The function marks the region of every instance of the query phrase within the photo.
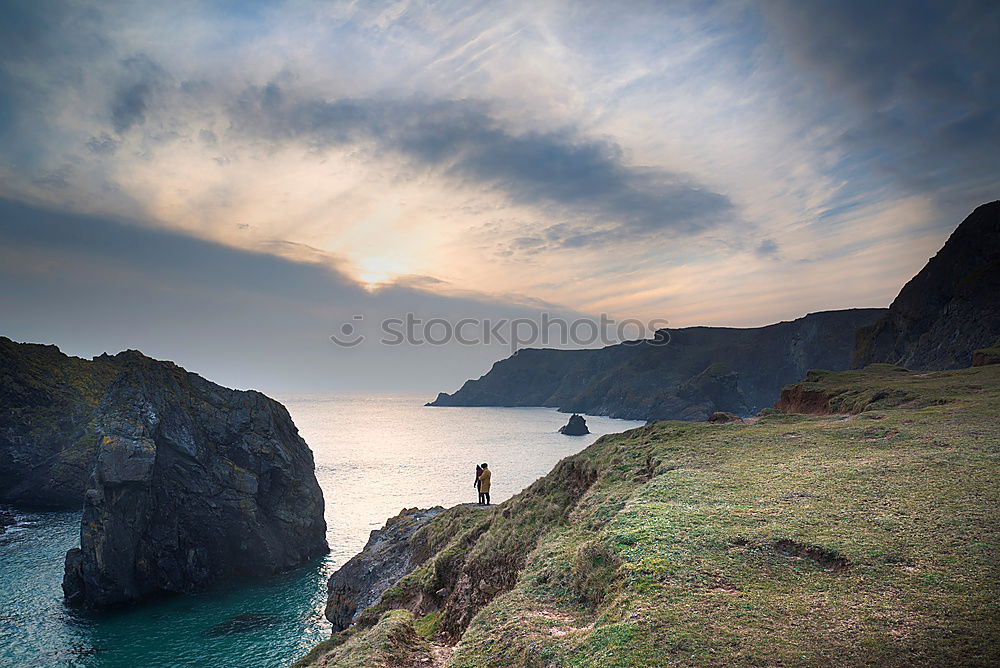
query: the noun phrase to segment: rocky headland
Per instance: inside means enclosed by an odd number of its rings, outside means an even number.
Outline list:
[[[81,508],[97,449],[97,436],[94,426],[96,409],[108,388],[122,369],[117,359],[106,355],[90,360],[67,356],[55,346],[15,342],[0,336],[0,502],[40,508]]]
[[[444,509],[438,507],[429,509],[405,509],[398,515],[388,520],[382,529],[372,531],[365,548],[351,559],[332,576],[328,583],[328,599],[325,611],[326,618],[332,623],[334,632],[341,631],[355,622],[362,611],[378,602],[386,590],[430,556],[432,547],[428,543],[426,534],[416,535],[420,529]]]
[[[162,593],[197,591],[225,577],[273,575],[326,552],[323,496],[315,477],[312,455],[283,406],[259,392],[230,390],[210,382],[171,363],[152,360],[133,350],[114,356],[122,370],[95,411],[94,428],[98,443],[92,476],[88,482],[82,518],[81,547],[67,553],[63,587],[68,604],[99,608]]]

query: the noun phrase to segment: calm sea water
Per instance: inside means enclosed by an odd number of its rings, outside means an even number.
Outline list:
[[[323,613],[328,575],[363,547],[370,532],[404,507],[446,506],[476,500],[473,484],[475,463],[487,461],[493,471],[493,502],[503,501],[549,471],[559,459],[583,449],[601,434],[625,430],[641,423],[587,416],[592,436],[568,437],[555,432],[568,418],[550,408],[434,408],[422,406],[424,396],[279,395],[314,453],[319,481],[324,491],[331,554],[299,569],[264,581],[228,583],[198,595],[173,597],[106,614],[80,614],[65,609],[61,597],[62,556],[79,542],[78,513],[20,513],[21,524],[0,538],[0,665],[110,667],[222,665],[227,666],[286,666],[330,634]],[[226,624],[241,615],[252,615],[246,623]]]

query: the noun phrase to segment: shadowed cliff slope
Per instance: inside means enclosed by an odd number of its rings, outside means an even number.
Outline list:
[[[783,386],[799,379],[811,368],[845,369],[849,367],[856,331],[886,313],[885,309],[854,309],[810,314],[797,320],[756,328],[695,327],[669,330],[669,342],[660,346],[648,341],[635,344],[620,344],[595,350],[524,349],[498,363],[482,378],[468,381],[454,394],[441,393],[431,406],[553,406],[565,411],[632,419],[671,419],[702,420],[718,410],[748,416],[775,402]]]
[[[853,367],[859,367],[874,363],[887,363],[918,370],[964,368],[971,364],[974,351],[989,346],[1000,334],[1000,200],[979,207],[962,222],[938,253],[903,288],[890,306],[888,314],[873,325],[858,332]]]

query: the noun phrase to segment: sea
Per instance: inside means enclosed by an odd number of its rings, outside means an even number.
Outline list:
[[[0,536],[0,666],[58,666],[116,668],[191,666],[286,667],[331,633],[330,625],[323,616],[327,578],[364,546],[371,532],[404,508],[446,506],[476,501],[475,464],[487,461],[492,471],[492,501],[499,504],[548,472],[561,459],[585,448],[601,435],[641,426],[638,422],[586,415],[591,434],[576,438],[557,433],[569,416],[547,408],[426,407],[424,395],[297,395],[276,395],[288,409],[298,429],[314,453],[317,478],[323,490],[330,553],[296,570],[262,580],[226,582],[200,594],[173,596],[104,613],[80,613],[64,607],[61,586],[64,552],[79,544],[80,512],[16,512],[19,524]]]

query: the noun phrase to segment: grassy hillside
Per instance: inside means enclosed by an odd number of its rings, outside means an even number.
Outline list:
[[[451,535],[440,551],[399,583],[354,626],[314,650],[301,665],[598,666],[723,665],[983,665],[1000,663],[1000,365],[934,373],[915,373],[884,365],[851,372],[814,372],[797,392],[819,400],[802,404],[832,415],[767,414],[754,424],[663,422],[600,439],[513,499],[489,511],[459,507],[438,515],[424,530]]]

